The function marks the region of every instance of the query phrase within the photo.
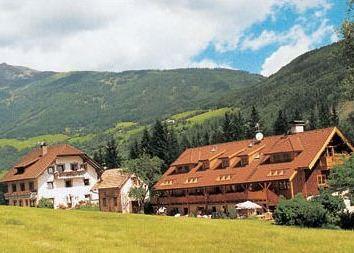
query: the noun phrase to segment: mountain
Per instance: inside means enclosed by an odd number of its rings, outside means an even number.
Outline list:
[[[328,106],[335,105],[341,118],[341,127],[350,138],[354,139],[354,102],[345,96],[340,83],[347,71],[343,64],[341,46],[336,43],[325,47],[308,52],[298,57],[268,78],[241,71],[222,69],[192,69],[128,71],[120,73],[104,72],[72,72],[62,73],[37,71],[26,68],[0,64],[0,92],[3,96],[0,100],[0,168],[6,168],[31,147],[44,140],[50,143],[59,142],[68,142],[83,149],[90,154],[106,141],[107,136],[113,136],[122,146],[121,152],[130,142],[131,138],[139,135],[144,128],[156,118],[168,118],[176,121],[174,126],[177,133],[196,129],[207,126],[208,122],[222,117],[226,111],[238,108],[247,116],[252,106],[256,106],[262,120],[262,130],[266,133],[270,133],[279,109],[284,110],[290,118],[298,111],[303,119],[308,120],[312,112],[317,111],[322,102]],[[219,126],[211,125],[212,130]]]
[[[339,43],[336,43],[308,52],[298,57],[262,82],[250,88],[247,88],[237,91],[223,99],[223,101],[237,106],[246,109],[251,105],[255,105],[260,112],[266,128],[270,129],[277,115],[279,109],[281,109],[289,114],[294,114],[296,110],[301,113],[303,118],[306,119],[314,108],[318,108],[321,102],[325,102],[330,106],[335,105],[339,110],[343,119],[354,109],[354,101],[348,101],[343,94],[341,87],[341,81],[344,77],[346,70],[342,58],[342,52]]]
[[[188,110],[203,109],[217,106],[219,99],[227,94],[244,87],[252,86],[265,80],[262,76],[241,71],[224,69],[189,69],[128,71],[119,73],[107,72],[95,72],[89,71],[60,73],[35,71],[27,68],[1,64],[0,71],[0,117],[3,121],[0,125],[0,137],[11,137],[20,138],[52,133],[81,134],[109,128],[119,121],[127,121],[150,122],[157,118],[165,117],[172,114]]]

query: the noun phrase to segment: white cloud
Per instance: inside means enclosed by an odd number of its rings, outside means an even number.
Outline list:
[[[0,5],[0,60],[11,64],[24,65],[43,70],[112,70],[117,71],[131,69],[162,68],[171,68],[191,66],[224,66],[225,64],[218,65],[210,60],[205,60],[199,63],[194,62],[195,56],[199,54],[210,44],[214,45],[217,51],[222,52],[235,49],[245,30],[257,23],[261,23],[268,17],[274,17],[274,12],[277,7],[290,3],[300,11],[312,6],[297,0],[240,0],[236,1],[230,0],[220,1],[206,0],[186,1],[158,1],[99,1],[93,0],[79,1],[63,0],[59,1],[53,0],[20,1],[12,0],[1,0]]]
[[[320,24],[318,28],[310,34],[306,34],[305,28],[299,25],[295,25],[287,34],[283,34],[278,37],[278,40],[286,44],[281,45],[281,46],[267,58],[265,60],[262,66],[261,75],[268,76],[276,72],[281,68],[300,55],[316,47],[325,37],[329,36],[333,36],[335,33],[334,27],[328,24],[328,20],[324,19]]]

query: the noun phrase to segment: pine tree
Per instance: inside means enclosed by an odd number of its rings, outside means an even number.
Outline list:
[[[333,126],[338,126],[339,124],[339,117],[336,110],[335,106],[333,104],[332,109],[332,111],[330,117],[330,125]]]
[[[318,127],[318,120],[319,120],[315,109],[312,109],[310,112],[309,125],[309,129],[312,130],[317,129]]]
[[[129,158],[132,159],[137,159],[141,154],[140,155],[140,150],[139,145],[137,140],[135,139],[131,146],[130,145]]]
[[[247,138],[253,138],[257,129],[257,125],[259,128],[260,124],[260,118],[258,112],[255,107],[256,106],[252,106],[252,108],[250,116],[248,123],[247,130]]]
[[[167,157],[166,164],[168,165],[170,164],[178,157],[180,150],[179,144],[174,130],[172,129],[174,128],[167,129],[168,131],[168,142]]]
[[[319,127],[323,128],[327,127],[331,125],[331,121],[330,117],[331,117],[328,106],[327,106],[326,102],[322,102],[320,105],[319,112]]]
[[[231,117],[229,113],[225,113],[223,124],[223,139],[225,142],[232,141],[233,139],[233,127]]]
[[[232,119],[233,123],[233,140],[242,140],[246,138],[246,124],[241,111],[240,111],[236,114],[234,114]]]
[[[185,133],[182,137],[182,138],[180,142],[180,147],[181,151],[187,150],[186,149],[191,147],[191,144],[186,134]]]
[[[281,110],[278,111],[278,116],[275,122],[274,121],[273,129],[274,133],[278,135],[282,134],[286,134],[288,130],[288,121],[285,113]]]
[[[151,136],[147,128],[145,128],[143,132],[143,133],[140,144],[140,150],[142,150],[138,153],[143,153],[147,154],[152,155],[151,142]]]
[[[93,154],[93,160],[99,164],[99,165],[104,166],[104,156],[102,150],[102,148],[99,148],[97,152],[96,150]]]
[[[111,138],[111,139],[107,141],[107,143],[105,147],[104,162],[108,169],[117,168],[121,166],[121,158],[118,153],[118,147],[114,138]]]
[[[166,125],[163,125],[161,121],[157,120],[154,125],[152,129],[151,141],[151,145],[150,147],[152,156],[157,156],[167,164],[168,160],[168,155],[165,150],[168,150],[169,143],[168,142],[168,133]]]

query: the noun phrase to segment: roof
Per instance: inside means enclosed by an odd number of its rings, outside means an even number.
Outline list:
[[[100,179],[93,188],[97,189],[112,188],[121,188],[128,179],[132,174],[130,173],[125,172],[121,169],[108,169],[103,172]]]
[[[42,148],[38,147],[31,150],[31,151],[21,158],[19,162],[5,174],[5,175],[1,181],[3,182],[20,180],[31,179],[37,178],[44,171],[54,162],[57,157],[66,156],[75,156],[77,155],[89,160],[94,163],[84,152],[70,145],[66,144],[55,144],[57,145],[47,146],[47,153],[43,155]],[[17,168],[22,168],[20,167],[24,168],[24,173],[20,174],[16,174],[17,172]],[[96,163],[96,167],[99,167]]]
[[[155,189],[160,190],[190,188],[218,185],[224,185],[242,183],[260,182],[290,179],[295,176],[298,168],[311,168],[330,140],[336,133],[343,138],[343,136],[337,128],[332,127],[288,135],[279,135],[266,137],[258,143],[253,140],[245,140],[218,144],[186,149],[169,168],[155,185]],[[264,163],[271,154],[279,153],[290,152],[298,155],[291,162],[273,163]],[[254,157],[254,160],[244,167],[236,167],[235,165],[246,155]],[[192,169],[187,173],[177,174],[173,173],[177,167],[189,164]],[[210,164],[210,168],[202,171],[198,170],[203,160],[214,160]],[[225,158],[230,157],[229,167],[222,168],[220,162],[213,162]]]

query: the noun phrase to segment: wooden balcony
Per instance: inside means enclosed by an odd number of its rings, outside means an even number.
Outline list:
[[[37,192],[35,191],[21,191],[19,192],[5,193],[4,196],[6,200],[10,200],[25,199],[35,199],[37,196]]]
[[[321,169],[330,169],[332,168],[336,165],[340,165],[344,163],[350,156],[346,154],[335,154],[331,156],[325,156],[321,157],[320,161],[320,165]]]
[[[56,171],[54,174],[54,177],[57,179],[64,179],[79,178],[83,178],[86,172],[86,170],[84,169],[78,169],[80,170],[72,171],[68,171],[60,172]]]
[[[267,202],[275,204],[278,203],[279,197],[278,195],[271,191],[267,191],[253,191],[235,192],[215,194],[203,195],[194,195],[175,197],[160,197],[153,200],[154,203],[158,203],[162,205],[175,204],[200,204],[223,203],[234,203],[247,200],[266,203]]]

